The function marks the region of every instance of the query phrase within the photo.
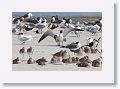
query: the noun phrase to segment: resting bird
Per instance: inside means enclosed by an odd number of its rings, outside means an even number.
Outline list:
[[[100,36],[98,40],[92,38],[88,38],[87,43],[88,44],[84,46],[94,47],[97,47],[99,42],[101,38]]]
[[[32,37],[31,35],[23,34],[24,33],[19,33],[18,38],[21,42],[24,42],[22,44],[26,42],[27,41],[31,41]]]
[[[74,42],[72,43],[67,45],[66,48],[70,49],[71,50],[76,50],[80,48],[81,46],[80,42],[76,42],[75,44]]]

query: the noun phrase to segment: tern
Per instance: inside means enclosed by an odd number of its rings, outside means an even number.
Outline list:
[[[18,35],[18,39],[22,42],[24,42],[22,44],[26,42],[27,41],[31,41],[32,37],[31,35],[23,34],[24,33],[19,33]]]

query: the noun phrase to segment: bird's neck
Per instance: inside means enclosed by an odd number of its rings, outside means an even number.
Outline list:
[[[63,36],[63,33],[60,33],[59,36]]]

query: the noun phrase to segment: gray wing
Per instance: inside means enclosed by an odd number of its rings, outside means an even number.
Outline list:
[[[69,32],[74,31],[83,31],[85,30],[78,28],[80,27],[68,27],[70,28],[65,28],[64,32],[63,33],[63,37],[66,37]]]
[[[63,33],[63,37],[67,37],[65,36],[72,31],[76,30],[74,29],[65,28]]]
[[[37,28],[41,29],[45,27],[44,25],[40,24],[36,25],[35,28]]]
[[[70,44],[66,46],[66,48],[73,49],[78,47],[78,45],[74,43],[72,44]]]
[[[54,38],[54,34],[55,35],[51,30],[47,30],[41,37],[38,42],[40,43],[42,40],[48,36],[50,36]]]

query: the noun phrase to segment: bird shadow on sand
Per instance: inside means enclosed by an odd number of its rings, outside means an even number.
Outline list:
[[[28,44],[24,44],[19,43],[15,44],[12,45],[30,45]]]
[[[34,45],[37,46],[52,46],[55,47],[53,46],[60,47],[58,45]]]

